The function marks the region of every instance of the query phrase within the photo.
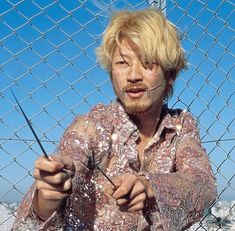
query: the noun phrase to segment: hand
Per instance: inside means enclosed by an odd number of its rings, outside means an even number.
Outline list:
[[[116,201],[117,205],[119,206],[121,211],[136,212],[137,212],[143,209],[144,207],[145,200],[149,197],[153,197],[154,195],[153,191],[147,180],[142,176],[137,176],[133,174],[129,173],[126,173],[119,176],[116,176],[113,180],[114,184],[117,186],[116,189],[112,195],[112,197],[117,200]]]
[[[50,157],[50,161],[43,157],[41,157],[35,161],[35,167],[34,176],[36,180],[36,187],[37,189],[33,203],[34,210],[41,219],[45,220],[56,210],[63,200],[69,196],[71,192],[72,186],[72,176],[73,178],[75,168],[73,163],[70,158],[58,159]]]

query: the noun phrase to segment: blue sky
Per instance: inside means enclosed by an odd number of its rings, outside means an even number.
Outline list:
[[[27,114],[31,120],[48,153],[53,152],[64,130],[76,115],[85,113],[94,105],[101,102],[107,104],[115,97],[107,74],[95,62],[95,49],[100,41],[100,37],[108,22],[110,13],[114,8],[121,9],[143,8],[149,5],[144,1],[113,1],[112,8],[109,1],[79,1],[75,0],[53,1],[22,1],[0,1],[0,106],[0,201],[19,201],[33,180],[29,175],[32,171],[35,160],[41,152],[23,118],[15,108],[15,103],[10,93],[10,88],[14,90]],[[234,20],[234,4],[229,1],[210,0],[208,1],[167,1],[166,6],[167,17],[180,29],[183,45],[188,61],[188,69],[181,73],[175,85],[175,94],[169,102],[169,106],[190,110],[198,120],[203,144],[212,162],[212,166],[218,180],[218,186],[220,197],[227,200],[235,199],[234,194],[235,185],[234,174],[235,163],[234,146],[235,123],[234,64]]]

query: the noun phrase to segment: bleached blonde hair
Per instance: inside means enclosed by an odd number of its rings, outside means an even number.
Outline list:
[[[139,49],[141,59],[143,63],[146,63],[151,66],[153,62],[158,62],[165,74],[165,77],[170,86],[166,90],[166,98],[172,94],[173,89],[173,85],[172,85],[181,69],[186,67],[186,63],[183,50],[181,46],[180,41],[176,27],[170,22],[169,22],[161,11],[153,8],[141,10],[135,12],[125,11],[116,12],[111,19],[110,23],[104,32],[101,46],[97,48],[97,54],[98,62],[109,72],[111,72],[112,66],[112,60],[116,47],[120,45],[123,39],[131,40]]]

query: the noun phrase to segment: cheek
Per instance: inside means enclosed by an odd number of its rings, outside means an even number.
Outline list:
[[[146,79],[148,79],[149,84],[152,85],[156,85],[158,83],[164,83],[165,85],[165,79],[163,73],[159,71],[152,71],[147,69],[147,70],[144,71],[145,80]]]
[[[124,82],[123,78],[124,80],[123,76],[124,77],[122,72],[119,70],[114,70],[113,72],[112,70],[111,78],[112,82],[116,85],[118,86],[122,85],[123,80]]]

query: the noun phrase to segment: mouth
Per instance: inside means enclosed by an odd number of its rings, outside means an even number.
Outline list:
[[[144,94],[146,90],[147,89],[141,88],[133,88],[126,90],[126,94],[131,98],[139,98],[144,95]]]

